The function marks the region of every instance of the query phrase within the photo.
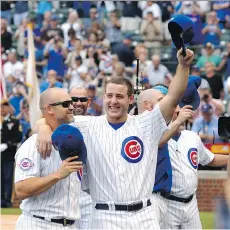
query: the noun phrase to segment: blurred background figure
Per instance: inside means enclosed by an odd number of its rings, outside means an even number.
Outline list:
[[[11,199],[12,193],[13,183],[14,161],[14,157],[16,152],[17,146],[21,141],[22,135],[22,128],[19,122],[19,120],[14,117],[10,114],[10,106],[8,101],[1,101],[1,207],[12,207]]]
[[[215,116],[213,107],[210,104],[206,103],[207,104],[203,104],[201,109],[202,113],[201,117],[195,119],[192,127],[192,131],[196,132],[200,137],[203,143],[217,143],[222,142],[222,139],[219,137],[218,132],[218,118]]]
[[[40,89],[41,93],[48,89],[49,88],[57,87],[59,88],[63,88],[63,84],[59,81],[57,79],[57,72],[53,70],[49,70],[47,74],[47,81],[42,83],[41,82]]]
[[[93,116],[98,116],[102,114],[102,110],[103,106],[102,100],[97,96],[96,95],[96,87],[93,85],[89,85],[88,88],[88,96],[90,100],[90,103],[87,109],[87,114]]]
[[[31,129],[30,122],[29,109],[29,105],[26,99],[22,99],[20,102],[20,112],[17,116],[16,118],[19,120],[22,130],[22,138],[21,143],[22,143],[28,138],[27,135],[30,129]]]
[[[167,67],[160,63],[160,56],[158,55],[153,55],[152,58],[152,62],[150,66],[148,67],[147,74],[149,81],[150,85],[152,85],[152,86],[160,83],[163,84],[165,83],[165,78],[169,71]]]

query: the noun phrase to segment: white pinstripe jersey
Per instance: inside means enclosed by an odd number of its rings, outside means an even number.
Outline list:
[[[80,218],[79,200],[81,185],[79,178],[76,173],[72,173],[66,178],[59,181],[46,191],[36,196],[23,200],[20,206],[23,212],[32,215],[36,215],[49,218],[66,218],[75,220]],[[35,134],[31,137],[20,147],[15,156],[16,165],[15,170],[15,183],[29,178],[38,177],[43,177],[48,175],[58,170],[62,162],[58,152],[53,148],[50,157],[45,159],[45,160],[41,158],[41,154],[37,152],[36,146],[36,142],[37,134]]]
[[[172,183],[171,194],[179,197],[186,198],[195,193],[197,189],[198,183],[198,174],[197,167],[198,169],[198,164],[205,165],[209,164],[214,158],[214,154],[207,149],[203,144],[199,136],[195,133],[187,130],[183,130],[177,142],[171,138],[168,143],[170,157],[172,168]]]
[[[158,144],[162,134],[166,131],[167,127],[158,105],[151,111],[147,111],[137,116],[128,116],[127,120],[123,126],[116,130],[113,129],[108,122],[106,115],[98,117],[80,116],[75,116],[75,124],[82,132],[87,149],[87,170],[89,182],[90,193],[94,202],[128,202],[140,200],[151,196],[152,190],[154,183]]]

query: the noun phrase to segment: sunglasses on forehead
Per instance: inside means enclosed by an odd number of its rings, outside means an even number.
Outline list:
[[[52,106],[56,106],[60,105],[64,108],[69,108],[69,106],[73,104],[73,101],[72,100],[68,100],[66,101],[58,102],[50,104],[48,105]]]
[[[77,101],[83,102],[87,102],[88,100],[88,98],[86,97],[72,97],[72,101],[75,102],[79,102]]]

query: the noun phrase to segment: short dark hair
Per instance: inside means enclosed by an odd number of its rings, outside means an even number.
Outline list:
[[[134,88],[131,82],[127,79],[123,77],[112,77],[111,79],[106,82],[105,86],[104,90],[105,88],[105,92],[106,92],[106,88],[108,84],[112,84],[123,85],[127,87],[127,95],[130,97],[133,93],[134,95]]]

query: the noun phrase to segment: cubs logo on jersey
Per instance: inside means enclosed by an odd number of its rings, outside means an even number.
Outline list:
[[[82,167],[78,172],[77,170],[77,175],[79,180],[81,181],[82,180],[83,172]]]
[[[142,159],[144,152],[144,148],[143,143],[139,138],[135,136],[132,136],[127,138],[123,141],[122,146],[121,153],[122,157],[130,163],[137,163]]]
[[[198,150],[195,148],[190,148],[188,152],[188,158],[190,163],[194,169],[197,169],[198,165]]]

